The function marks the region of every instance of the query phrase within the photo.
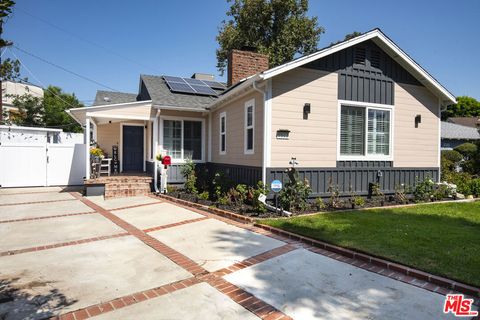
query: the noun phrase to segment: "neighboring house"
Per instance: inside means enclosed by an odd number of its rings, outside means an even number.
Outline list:
[[[18,108],[13,105],[13,102],[16,96],[21,96],[25,94],[29,94],[35,97],[43,98],[44,92],[42,88],[29,83],[9,81],[2,81],[2,102],[3,108],[6,112],[8,118],[13,114],[18,114]]]
[[[475,142],[480,140],[480,134],[477,128],[455,124],[456,123],[445,122],[441,122],[441,150],[451,150],[460,145],[467,142]]]
[[[69,110],[70,114],[88,130],[93,122],[94,136],[99,145],[109,152],[114,144],[119,146],[122,171],[156,171],[155,154],[162,153],[172,155],[174,165],[169,171],[170,182],[181,182],[177,167],[189,156],[201,166],[206,166],[210,174],[221,171],[237,183],[255,184],[259,179],[268,184],[274,179],[286,179],[285,171],[291,159],[296,158],[300,175],[308,179],[313,191],[312,196],[327,196],[330,181],[344,193],[368,194],[369,184],[378,182],[384,192],[391,193],[398,184],[410,184],[427,176],[439,181],[440,153],[440,114],[443,107],[456,102],[455,97],[377,28],[358,37],[329,47],[268,70],[268,57],[257,53],[233,50],[229,58],[228,85],[212,82],[214,77],[198,74],[186,79],[164,76],[140,76],[139,91],[136,95],[99,91],[94,106]]]
[[[475,128],[480,128],[480,118],[478,117],[451,117],[447,119],[447,122],[453,123],[459,125]]]

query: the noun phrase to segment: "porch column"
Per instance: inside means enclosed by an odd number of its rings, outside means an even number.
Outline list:
[[[156,156],[157,156],[158,150],[158,134],[159,128],[158,124],[159,120],[158,113],[156,114],[153,124],[153,148],[152,153],[154,165],[154,171],[153,169],[154,175],[154,189],[157,193],[159,191],[158,188],[158,164]]]
[[[90,179],[90,145],[90,118],[86,116],[84,134],[86,150],[85,158],[86,162],[85,165],[86,165],[85,169],[86,179]]]

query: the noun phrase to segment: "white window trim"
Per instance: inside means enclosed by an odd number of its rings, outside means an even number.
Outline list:
[[[219,114],[219,154],[221,155],[225,155],[227,150],[227,123],[226,112],[223,112]],[[222,135],[225,135],[225,150],[222,151]],[[222,132],[222,118],[226,119],[225,120],[225,130],[226,131]]]
[[[195,163],[205,163],[205,147],[206,143],[205,136],[206,138],[205,129],[206,131],[205,124],[205,118],[187,117],[165,116],[160,115],[159,132],[160,141],[159,145],[159,149],[162,155],[164,154],[163,142],[164,142],[163,130],[164,126],[164,120],[181,121],[181,159],[171,159],[173,164],[181,164],[185,163],[184,152],[184,145],[183,147],[184,139],[184,121],[198,121],[202,123],[201,138],[201,160],[191,160]]]
[[[347,160],[355,161],[360,160],[369,161],[393,161],[394,159],[394,106],[392,105],[381,104],[343,100],[338,100],[337,119],[337,161],[349,161]],[[340,144],[341,146],[341,106],[349,106],[364,107],[366,110],[365,115],[366,119],[365,132],[365,155],[341,155]],[[389,135],[390,139],[389,144],[389,155],[368,155],[368,109],[377,109],[390,111],[390,118]]]
[[[123,127],[126,126],[140,126],[144,128],[145,125],[141,123],[135,123],[121,122],[120,125],[120,137],[119,154],[120,168],[120,172],[123,172]],[[143,149],[143,172],[147,171],[146,170],[146,131],[147,130],[143,129],[143,140],[144,144]]]
[[[252,99],[245,102],[244,109],[244,154],[248,154],[249,155],[254,154],[255,146],[255,99]],[[247,149],[247,133],[248,129],[253,129],[252,132],[252,149]],[[248,115],[247,111],[249,107],[252,107],[252,124],[251,126],[247,126],[247,119]]]

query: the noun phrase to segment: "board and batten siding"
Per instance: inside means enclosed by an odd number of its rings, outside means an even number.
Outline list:
[[[337,145],[338,87],[338,73],[304,68],[298,68],[272,79],[272,90],[271,167],[288,167],[292,157],[296,157],[300,167],[336,167]],[[276,132],[280,129],[290,129],[289,140],[276,139]],[[304,103],[310,103],[311,111],[307,120],[303,118]]]
[[[433,95],[427,88],[419,86],[399,83],[395,83],[394,130],[394,159],[393,163],[394,167],[401,167],[405,168],[410,167],[439,167],[439,113],[439,105],[438,98]],[[415,115],[421,115],[421,123],[415,128]]]
[[[257,167],[262,165],[263,153],[263,110],[264,106],[263,95],[258,92],[254,92],[228,103],[212,112],[211,162],[219,164],[230,164],[244,166],[250,166]],[[251,99],[255,100],[254,137],[254,154],[244,154],[245,135],[244,131],[245,123],[245,103]],[[219,149],[219,128],[220,114],[226,112],[226,154],[220,154]]]

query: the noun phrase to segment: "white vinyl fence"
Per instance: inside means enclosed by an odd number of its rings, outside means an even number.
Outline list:
[[[85,145],[83,141],[83,134],[62,132],[62,130],[37,128],[0,126],[0,187],[54,186],[59,185],[82,185],[85,174]]]

